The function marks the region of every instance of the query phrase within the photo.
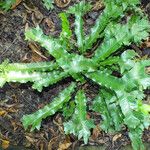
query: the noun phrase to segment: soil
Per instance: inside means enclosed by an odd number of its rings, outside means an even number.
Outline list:
[[[0,88],[0,109],[6,112],[4,116],[0,116],[0,139],[1,145],[5,140],[11,142],[8,144],[13,145],[23,146],[31,150],[46,150],[57,149],[64,144],[69,143],[70,145],[69,149],[78,149],[78,147],[83,146],[83,140],[78,140],[73,136],[66,136],[63,131],[62,121],[63,119],[62,114],[58,113],[52,117],[47,118],[42,122],[42,126],[40,131],[36,131],[31,133],[23,129],[20,119],[23,115],[28,114],[34,112],[48,103],[63,89],[69,84],[72,79],[68,78],[54,85],[44,89],[43,92],[39,93],[32,89],[30,84],[7,84],[2,88]],[[48,11],[43,5],[41,0],[23,0],[18,6],[4,14],[0,13],[0,63],[7,59],[8,59],[12,62],[28,62],[48,60],[52,59],[39,46],[34,43],[30,43],[26,41],[24,35],[25,27],[29,26],[32,27],[36,26],[38,23],[44,30],[45,34],[50,35],[57,36],[61,30],[61,23],[58,14],[67,9],[71,5],[72,5],[80,0],[71,0],[71,2],[68,6],[64,8],[60,8],[55,5],[53,10]],[[119,150],[122,146],[130,144],[130,141],[125,128],[121,133],[113,134],[107,134],[101,131],[99,131],[96,139],[90,138],[88,145],[104,145],[106,148],[106,150]],[[100,12],[95,10],[89,13],[85,17],[85,21],[87,25],[85,27],[85,31],[88,32],[88,30],[94,23]],[[96,85],[90,84],[86,86],[87,97],[92,98],[96,94],[98,90]],[[146,11],[150,19],[150,1],[146,0],[143,0],[141,7]],[[150,130],[145,130],[143,138],[144,141],[150,143]],[[150,55],[149,48],[145,47],[141,50],[142,55]],[[100,117],[96,114],[89,114],[92,115],[97,115],[96,117],[98,123]],[[95,4],[97,0],[88,0],[94,4]],[[146,90],[147,98],[150,93]],[[74,20],[70,17],[70,21]],[[22,147],[17,149],[23,149]]]

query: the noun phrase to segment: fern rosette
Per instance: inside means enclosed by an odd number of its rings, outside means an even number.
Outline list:
[[[125,46],[129,46],[132,42],[138,44],[149,36],[150,26],[148,19],[142,15],[137,13],[137,4],[139,4],[139,0],[133,0],[132,2],[128,0],[111,0],[113,1],[105,0],[104,3],[105,7],[103,13],[98,18],[89,35],[85,35],[84,30],[84,24],[83,17],[92,7],[90,3],[81,2],[69,8],[68,12],[59,14],[62,22],[62,31],[59,37],[57,38],[45,35],[39,26],[32,29],[27,29],[25,33],[26,39],[38,42],[47,52],[56,59],[52,62],[42,62],[38,63],[24,64],[4,62],[0,66],[0,84],[1,88],[6,82],[17,82],[24,83],[31,82],[33,83],[32,87],[41,92],[43,88],[56,83],[65,78],[70,76],[79,84],[72,83],[57,96],[52,102],[36,112],[32,114],[23,116],[22,121],[25,128],[31,127],[31,130],[40,129],[42,119],[54,114],[59,111],[66,111],[68,107],[71,107],[68,115],[66,112],[63,113],[67,119],[64,124],[64,129],[66,134],[73,134],[80,139],[83,137],[85,143],[87,143],[91,133],[91,130],[95,127],[93,119],[87,118],[87,112],[89,108],[92,111],[100,113],[102,117],[101,127],[104,131],[109,132],[121,131],[122,127],[125,126],[129,129],[129,135],[134,150],[144,149],[144,146],[142,142],[142,134],[145,128],[148,128],[150,124],[150,118],[149,114],[150,110],[150,105],[144,103],[144,90],[150,87],[150,75],[144,71],[146,67],[150,66],[150,60],[139,58],[138,54],[133,50],[125,50]],[[87,106],[87,99],[85,92],[81,86],[90,80],[99,85],[99,93],[92,102],[92,106]],[[75,15],[75,29],[76,43],[72,43],[72,33],[68,19],[69,14]],[[86,55],[96,42],[101,43],[95,50],[93,56],[89,58],[85,57]],[[129,10],[134,12],[132,15],[128,16],[126,23],[121,23],[122,19]],[[112,72],[116,71],[120,73],[120,77],[114,76]],[[75,93],[75,100],[72,104],[72,94]],[[72,50],[78,52],[72,54]],[[77,85],[81,85],[78,88]]]

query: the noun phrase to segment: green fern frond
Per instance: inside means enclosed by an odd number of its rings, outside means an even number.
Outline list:
[[[61,18],[62,24],[62,31],[60,35],[60,40],[64,47],[67,48],[68,51],[71,46],[71,42],[70,41],[72,36],[72,32],[70,28],[70,24],[68,19],[67,16],[68,18],[67,13],[60,13],[59,16]]]
[[[130,140],[131,138],[133,150],[145,150],[145,147],[142,141],[142,135],[144,128],[142,127],[138,127],[135,129],[130,129],[129,134]]]
[[[84,36],[83,21],[83,15],[91,9],[91,7],[90,3],[84,2],[86,1],[81,1],[80,3],[76,4],[76,5],[69,8],[68,13],[75,14],[75,32],[77,40],[77,45],[80,52],[82,53],[86,50],[84,50],[84,45],[87,43],[84,43],[85,35]]]
[[[64,103],[68,102],[71,98],[71,94],[73,93],[75,87],[75,83],[72,83],[72,84],[61,92],[60,93],[58,96],[59,97],[54,98],[54,99],[51,103],[47,105],[42,109],[41,109],[36,112],[32,114],[23,116],[22,120],[23,124],[26,130],[30,125],[31,127],[31,131],[35,130],[33,129],[37,129],[39,130],[41,126],[41,121],[47,117],[52,115],[63,107]]]
[[[65,119],[69,119],[73,114],[76,106],[74,101],[70,101],[69,103],[66,103],[62,109],[63,117],[64,115]]]
[[[123,6],[124,10],[127,8],[131,8],[131,6],[135,7],[136,6],[139,4],[140,4],[140,0],[114,0],[112,1],[116,3],[115,4],[122,6]],[[108,0],[104,0],[104,1],[105,4],[109,4],[111,2]]]
[[[111,75],[109,73],[107,70],[101,71],[100,70],[98,71],[85,74],[86,76],[98,84],[102,86],[112,90],[116,90],[116,91],[121,89],[124,90],[126,88],[123,81],[120,79],[118,79],[118,78]]]
[[[76,95],[75,99],[76,105],[75,111],[73,115],[73,117],[69,122],[65,123],[64,124],[64,129],[66,134],[70,133],[71,135],[71,133],[79,137],[77,138],[79,139],[83,137],[84,141],[85,145],[86,143],[87,145],[88,139],[91,133],[90,130],[91,129],[95,127],[94,122],[92,120],[88,120],[86,117],[87,113],[86,108],[86,104],[87,102],[84,92],[85,91],[79,90]]]
[[[82,16],[89,11],[92,7],[90,3],[89,2],[85,2],[85,0],[82,1],[78,3],[73,6],[69,7],[70,8],[66,11],[71,14],[75,14],[75,17],[77,15],[78,17],[78,15]]]
[[[1,64],[0,65],[0,71],[6,72],[11,71],[39,71],[43,72],[47,71],[51,71],[59,69],[59,67],[57,63],[53,62],[44,62],[28,63],[9,63],[8,61],[6,65],[6,61],[5,61]]]
[[[100,66],[109,66],[120,63],[123,61],[119,58],[121,57],[115,56],[111,56],[113,57],[108,57],[110,58],[106,59],[105,60],[100,62],[99,65]]]
[[[15,0],[1,0],[0,3],[0,9],[7,11],[11,8],[11,6],[17,1]]]
[[[150,30],[149,22],[145,19],[140,19],[140,18],[136,16],[137,17],[132,17],[127,24],[124,25],[120,24],[116,24],[112,23],[108,25],[107,29],[105,31],[105,38],[103,44],[95,51],[95,55],[94,58],[96,61],[100,61],[105,59],[113,53],[115,52],[124,45],[128,45],[132,42],[136,42],[137,43],[141,41],[143,39],[147,38],[149,34],[148,33],[149,29]],[[140,27],[137,27],[138,26]],[[137,36],[138,35],[140,36]]]
[[[1,87],[7,82],[19,82],[21,83],[34,82],[38,80],[40,80],[44,77],[47,76],[48,73],[34,72],[33,73],[26,71],[10,71],[8,72],[0,73],[0,87]]]
[[[120,59],[122,60],[119,62],[118,63],[120,67],[120,71],[123,75],[125,73],[123,72],[129,71],[134,65],[135,61],[135,57],[138,57],[138,54],[133,50],[126,50],[126,51],[122,53]]]
[[[93,111],[98,112],[101,114],[103,121],[100,126],[101,126],[101,128],[107,132],[109,132],[120,131],[123,123],[123,115],[119,106],[118,105],[117,97],[112,93],[111,93],[104,89],[103,88],[95,99],[94,98],[92,109]]]
[[[32,88],[38,90],[40,93],[42,91],[43,87],[47,87],[51,85],[56,83],[64,78],[65,78],[69,75],[65,72],[58,71],[54,71],[49,73],[47,75],[41,79],[37,80],[36,81],[32,86]]]
[[[136,150],[140,149],[145,150],[144,145],[142,141],[142,135],[144,128],[147,128],[150,124],[150,116],[146,114],[145,114],[141,111],[137,111],[138,106],[138,102],[136,98],[136,97],[139,92],[136,93],[136,95],[132,94],[134,93],[126,93],[120,92],[120,94],[117,94],[119,98],[119,103],[122,111],[125,117],[124,119],[124,123],[126,124],[129,129],[129,136],[132,142],[132,146],[134,150]],[[141,105],[143,105],[142,102]]]
[[[142,40],[147,38],[149,35],[150,29],[149,22],[147,18],[148,17],[143,17],[141,20],[140,16],[133,16],[129,22],[128,21],[130,34],[131,41],[136,43],[138,43],[136,44],[141,43]]]
[[[100,15],[98,19],[97,19],[95,24],[91,30],[91,32],[85,39],[85,41],[86,45],[85,50],[87,50],[91,48],[92,48],[92,46],[96,41],[99,37],[100,39],[100,35],[105,29],[110,22],[112,20],[116,20],[118,17],[118,19],[122,17],[123,17],[124,13],[124,11],[128,10],[132,5],[135,8],[138,3],[139,5],[140,1],[138,0],[133,0],[133,2],[126,0],[127,1],[122,0],[120,1],[114,0],[112,1],[104,1],[105,7],[104,12]],[[142,34],[140,31],[139,35],[140,33],[143,35],[145,34],[146,37],[146,33],[144,33]],[[145,25],[146,23],[147,25],[146,21],[143,20]],[[142,21],[138,21],[141,23],[142,25]],[[137,38],[139,37],[141,36],[137,36]],[[135,38],[134,40],[136,40]]]
[[[42,30],[38,25],[36,28],[32,29],[27,29],[25,33],[26,40],[33,40],[39,43],[41,46],[46,48],[47,51],[48,49],[49,54],[56,58],[57,59],[58,59],[66,55],[67,53],[67,51],[63,49],[63,48],[59,42],[59,40],[57,39],[55,39],[49,36],[44,35],[43,31]]]
[[[145,148],[142,141],[142,137],[144,129],[145,127],[147,130],[150,124],[150,114],[149,116],[150,109],[150,105],[146,104],[142,104],[144,103],[142,101],[138,101],[137,115],[138,114],[140,116],[141,122],[140,126],[136,127],[136,129],[130,128],[129,131],[129,136],[132,142],[132,146],[134,150],[139,150],[137,149],[145,150]]]
[[[150,87],[150,75],[149,75],[145,72],[146,66],[150,66],[150,60],[144,60],[146,61],[142,61],[134,63],[134,65],[128,72],[124,74],[123,79],[124,81],[128,81],[130,83],[134,83],[135,85],[136,88],[138,86],[139,89],[140,87],[140,90],[143,90],[149,87]]]
[[[122,112],[123,113],[125,117],[124,121],[126,125],[130,128],[136,129],[135,128],[140,125],[141,121],[140,123],[140,118],[138,118],[139,116],[138,117],[136,116],[134,111],[136,106],[136,102],[134,96],[131,95],[131,93],[127,93],[120,90],[120,91],[117,92],[117,95],[119,99],[119,104],[121,108]]]
[[[64,48],[59,42],[58,40],[55,40],[45,35],[39,27],[38,27],[34,29],[27,30],[25,36],[26,34],[26,39],[31,40],[37,41],[37,42],[41,44],[42,47],[45,47],[52,56],[55,57],[55,58],[59,65],[60,66],[66,71],[70,73],[76,72],[74,73],[80,72],[85,70],[92,71],[93,71],[96,66],[95,65],[93,61],[84,57],[81,55],[75,54],[71,54],[67,52]]]
[[[49,10],[53,8],[53,6],[54,0],[42,0],[44,4],[45,7]]]
[[[104,12],[100,15],[98,19],[97,19],[95,24],[91,30],[91,32],[85,39],[86,46],[85,44],[85,50],[91,49],[93,44],[95,43],[98,38],[100,38],[100,35],[104,30],[110,22],[112,20],[116,20],[114,19],[121,18],[123,16],[123,12],[124,12],[123,6],[117,5],[115,1],[115,0],[107,2],[104,1],[105,5],[105,7]],[[124,5],[124,2],[123,3]]]

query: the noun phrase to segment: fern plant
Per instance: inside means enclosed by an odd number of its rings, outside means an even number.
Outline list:
[[[15,0],[0,0],[0,9],[7,11],[11,8],[11,6],[17,1]]]
[[[35,113],[23,116],[22,121],[25,129],[31,127],[31,131],[41,128],[41,120],[58,112],[62,112],[66,119],[64,126],[64,130],[66,134],[75,134],[79,139],[83,137],[85,145],[87,143],[91,133],[90,131],[95,127],[94,122],[94,118],[92,119],[87,118],[87,111],[90,110],[100,113],[102,117],[101,128],[106,132],[120,132],[123,126],[127,127],[132,144],[134,150],[144,150],[144,146],[142,142],[142,134],[145,128],[148,128],[150,124],[150,118],[149,114],[150,110],[150,105],[143,102],[144,94],[143,90],[150,87],[150,75],[145,70],[147,66],[150,66],[150,60],[141,59],[135,51],[131,49],[124,51],[125,47],[133,43],[139,44],[142,40],[147,38],[149,34],[150,28],[149,22],[145,16],[137,9],[137,4],[139,4],[139,0],[112,0],[111,2],[108,0],[104,0],[105,8],[102,14],[98,18],[89,35],[85,35],[83,28],[84,24],[83,19],[83,15],[89,11],[91,7],[90,3],[81,2],[69,8],[69,10],[65,13],[59,14],[62,21],[62,31],[59,37],[57,38],[45,35],[39,26],[35,28],[26,30],[25,34],[26,40],[32,40],[37,42],[48,51],[48,53],[54,57],[56,61],[33,63],[28,64],[12,63],[5,61],[0,65],[0,86],[2,87],[7,82],[17,82],[24,83],[31,82],[33,83],[32,87],[40,92],[41,92],[43,88],[52,85],[65,78],[71,76],[73,79],[72,83],[61,92],[58,95],[52,102],[36,112]],[[99,93],[92,101],[92,106],[87,105],[88,100],[81,86],[90,80],[98,84],[100,88]],[[67,17],[71,14],[75,15],[75,27],[76,43],[73,42],[72,38],[72,34]],[[95,42],[101,40],[101,44],[96,49],[93,56],[90,58],[85,57],[85,55],[92,47]],[[127,18],[126,23],[122,23],[121,21],[125,14],[130,11],[134,12]],[[121,77],[117,77],[113,75],[113,71],[118,71],[121,75]],[[74,92],[75,96],[75,101],[72,101]]]
[[[45,7],[49,10],[53,8],[53,6],[54,0],[42,0]]]

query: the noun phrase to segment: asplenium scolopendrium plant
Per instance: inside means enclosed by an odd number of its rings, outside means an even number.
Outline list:
[[[53,6],[54,0],[42,0],[45,7],[49,10],[53,8]]]
[[[136,6],[140,2],[137,0],[112,0],[111,2],[108,0],[104,0],[105,8],[103,12],[97,19],[95,24],[92,28],[90,34],[85,36],[83,28],[84,24],[83,19],[83,15],[87,13],[91,8],[90,3],[81,2],[72,7],[65,13],[61,13],[60,17],[62,21],[62,32],[58,38],[44,35],[43,31],[38,27],[26,30],[25,35],[27,40],[32,40],[37,42],[49,52],[56,60],[52,62],[44,62],[25,64],[3,62],[0,66],[0,84],[1,88],[6,82],[18,82],[22,83],[31,82],[33,83],[32,87],[40,92],[42,91],[43,87],[47,87],[65,78],[70,76],[74,79],[71,84],[58,95],[52,102],[36,112],[32,114],[23,116],[22,121],[26,130],[31,125],[31,132],[35,129],[40,129],[42,119],[52,115],[61,110],[67,119],[64,125],[65,134],[75,134],[79,139],[83,137],[85,143],[87,143],[91,133],[90,130],[95,127],[93,119],[87,119],[87,109],[90,109],[101,114],[103,120],[101,124],[101,127],[105,132],[120,131],[124,125],[128,128],[129,134],[132,144],[134,150],[144,149],[144,146],[142,142],[142,134],[144,129],[149,127],[150,123],[150,118],[149,114],[150,110],[150,105],[146,104],[142,101],[144,98],[144,94],[143,90],[150,87],[150,77],[145,68],[150,65],[150,60],[146,60],[140,59],[137,53],[133,50],[121,51],[132,43],[139,44],[142,40],[148,37],[150,29],[149,23],[146,17],[143,17]],[[92,102],[92,106],[88,107],[85,93],[81,86],[90,80],[100,85],[99,93]],[[70,14],[75,15],[75,27],[76,43],[73,42],[72,37],[72,32],[69,26],[69,22],[67,18]],[[102,43],[96,48],[92,57],[90,58],[85,57],[85,53],[92,49],[93,44],[101,39]],[[133,14],[127,17],[126,23],[122,23],[121,21],[127,11],[131,12],[132,9]],[[118,78],[113,75],[113,71],[118,71],[122,76]],[[72,100],[72,94],[76,92],[75,101]],[[120,50],[121,55],[116,53]],[[77,52],[73,54],[72,50]],[[80,88],[76,86],[80,84]]]
[[[8,11],[16,1],[17,0],[0,0],[0,11],[1,9],[7,11]]]

